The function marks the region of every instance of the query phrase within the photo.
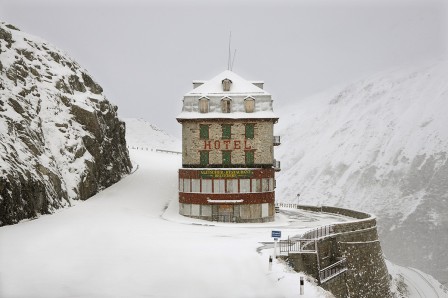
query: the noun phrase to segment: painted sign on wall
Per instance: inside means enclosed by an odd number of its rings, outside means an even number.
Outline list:
[[[203,178],[250,178],[254,175],[252,170],[201,170],[200,173],[200,177]]]

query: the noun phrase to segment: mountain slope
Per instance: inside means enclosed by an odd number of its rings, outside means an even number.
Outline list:
[[[387,257],[396,263],[418,268],[433,275],[444,283],[448,282],[448,257],[444,251],[448,244],[448,116],[448,62],[441,62],[430,66],[396,71],[380,74],[338,90],[320,94],[300,101],[296,104],[281,110],[278,131],[283,138],[277,154],[282,163],[283,168],[278,180],[279,191],[276,200],[292,202],[296,200],[296,194],[300,193],[300,203],[313,204],[328,204],[358,209],[376,214],[379,219],[379,228],[383,249]]]
[[[181,152],[181,141],[180,139],[170,135],[156,126],[142,119],[128,118],[124,118],[123,121],[125,121],[127,133],[126,134],[126,141],[129,146],[137,148],[160,149]]]
[[[39,38],[27,34],[8,24],[0,22],[0,225],[13,224],[24,218],[31,218],[71,204],[71,200],[88,198],[104,188],[120,180],[123,175],[129,173],[131,166],[125,141],[125,125],[117,118],[117,107],[109,103],[102,94],[102,88],[90,77],[89,73],[61,51]]]

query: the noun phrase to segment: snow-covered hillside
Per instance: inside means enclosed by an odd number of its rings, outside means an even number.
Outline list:
[[[392,71],[380,74],[340,89],[319,94],[277,111],[280,116],[276,134],[282,135],[282,144],[276,153],[277,158],[282,161],[282,170],[278,178],[278,201],[294,202],[300,192],[300,203],[333,205],[367,211],[377,215],[382,246],[387,258],[397,263],[418,268],[433,275],[445,284],[448,280],[448,210],[448,62],[439,62],[430,66]]]
[[[60,207],[70,205],[73,200],[80,199],[84,200],[121,179],[123,175],[129,173],[131,166],[125,141],[125,125],[117,118],[117,107],[109,103],[102,93],[102,89],[90,76],[86,70],[60,50],[40,38],[27,34],[8,24],[0,23],[0,225],[16,223],[20,220],[51,212]]]
[[[126,124],[126,141],[129,147],[140,148],[158,149],[174,151],[181,152],[181,141],[180,139],[170,135],[156,126],[147,121],[142,119],[130,118],[124,118],[123,120]]]

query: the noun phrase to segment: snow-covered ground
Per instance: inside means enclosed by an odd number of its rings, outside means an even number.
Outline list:
[[[181,141],[180,139],[170,135],[153,124],[143,119],[129,118],[124,118],[122,119],[126,124],[126,140],[128,145],[132,148],[142,148],[150,150],[160,149],[181,152]],[[180,124],[179,127],[180,130]]]
[[[270,237],[271,227],[256,226],[236,228],[234,224],[219,226],[206,226],[169,221],[169,216],[161,217],[169,201],[177,198],[177,169],[180,163],[180,157],[167,154],[131,150],[132,158],[138,167],[135,173],[90,199],[71,208],[61,210],[54,214],[0,229],[0,297],[200,297],[292,297],[297,295],[286,280],[293,279],[297,286],[298,275],[275,263],[275,272],[268,273],[268,257],[255,252],[260,242],[273,241]],[[310,297],[318,297],[319,288],[312,288]]]
[[[221,224],[185,219],[177,214],[177,169],[181,163],[180,156],[139,150],[130,150],[132,160],[136,166],[135,172],[92,198],[73,207],[61,210],[52,215],[42,216],[38,219],[0,228],[0,297],[230,297],[297,297],[299,293],[298,281],[300,274],[292,271],[279,261],[274,261],[272,272],[268,270],[268,257],[273,253],[272,249],[256,250],[265,242],[271,242],[271,229],[283,230],[283,237],[300,233],[316,224],[348,219],[329,217],[315,217],[312,213],[304,214],[304,228],[280,214],[274,224]],[[305,285],[305,297],[332,297],[308,279]]]

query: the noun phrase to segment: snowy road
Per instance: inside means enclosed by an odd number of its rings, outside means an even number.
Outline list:
[[[61,210],[52,215],[42,216],[38,219],[0,228],[0,297],[211,297],[297,297],[297,273],[284,271],[284,266],[275,266],[279,272],[268,272],[268,256],[255,252],[262,241],[271,241],[270,234],[273,225],[245,225],[226,224],[215,226],[205,226],[178,221],[183,219],[177,213],[177,170],[181,164],[179,156],[131,150],[131,158],[140,166],[136,172],[92,198],[73,207]],[[309,286],[309,297],[318,297],[320,289]],[[292,229],[291,233],[296,234],[301,231]],[[288,224],[280,219],[279,225]],[[164,212],[171,199],[170,207]]]
[[[131,150],[131,159],[140,166],[137,171],[94,197],[73,207],[61,210],[52,215],[42,216],[38,219],[0,228],[0,297],[46,298],[59,297],[204,297],[252,297],[256,298],[297,297],[299,275],[275,260],[272,272],[268,270],[268,257],[272,252],[269,248],[256,253],[262,242],[269,242],[272,228],[281,229],[284,237],[299,234],[314,226],[347,219],[309,213],[296,218],[296,211],[277,216],[275,223],[249,224],[212,223],[184,218],[178,214],[177,197],[177,170],[181,163],[180,156],[141,151]],[[331,297],[309,280],[305,285],[305,297]],[[299,225],[301,218],[305,229]]]

